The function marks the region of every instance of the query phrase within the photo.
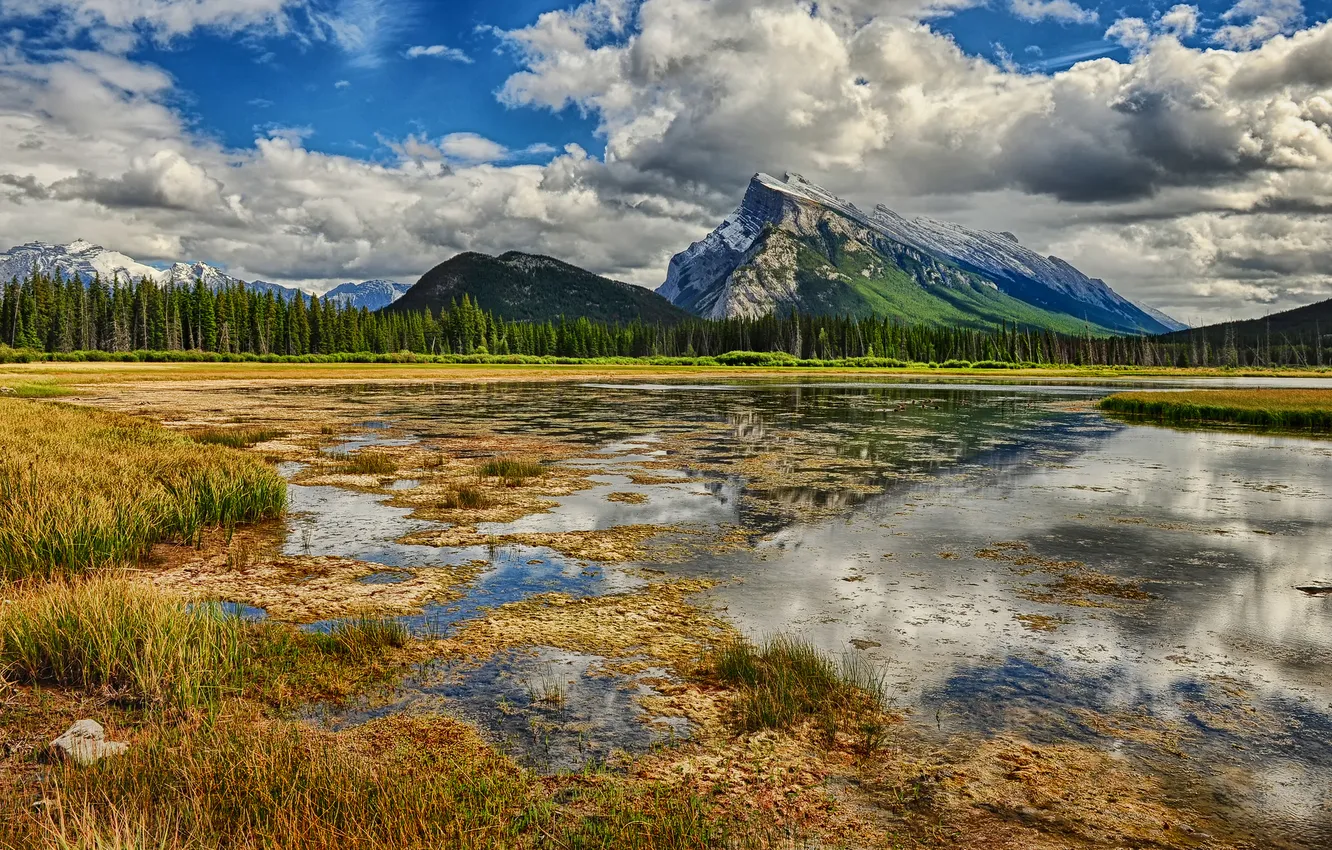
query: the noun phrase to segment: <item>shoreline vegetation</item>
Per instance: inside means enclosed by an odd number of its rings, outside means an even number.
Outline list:
[[[1183,391],[1118,393],[1102,400],[1099,404],[1101,410],[1134,418],[1181,425],[1206,424],[1225,424],[1295,432],[1332,432],[1332,389],[1217,389]]]

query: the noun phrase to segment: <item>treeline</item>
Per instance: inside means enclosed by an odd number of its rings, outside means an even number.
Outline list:
[[[242,358],[411,354],[449,358],[706,358],[734,352],[758,352],[749,359],[817,361],[1091,365],[1130,366],[1228,366],[1323,365],[1323,341],[1307,340],[1294,344],[1237,344],[1230,335],[1223,346],[1212,345],[1201,331],[1194,339],[1059,334],[1048,330],[1004,324],[988,329],[906,324],[894,319],[776,314],[756,319],[692,320],[672,325],[598,323],[586,319],[513,322],[496,317],[466,298],[439,311],[366,311],[309,295],[289,300],[237,286],[212,291],[199,280],[189,286],[163,286],[148,278],[131,282],[71,279],[35,273],[5,285],[0,302],[0,345],[49,354],[155,352],[159,358],[187,358],[190,351]]]

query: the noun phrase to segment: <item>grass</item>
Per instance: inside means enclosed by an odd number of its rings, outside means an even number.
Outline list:
[[[505,456],[500,456],[489,460],[482,464],[478,471],[478,475],[483,478],[499,478],[510,484],[520,484],[527,479],[540,477],[546,475],[546,468],[538,461],[521,458]]]
[[[821,652],[808,641],[780,635],[760,645],[741,639],[730,640],[714,651],[706,661],[705,670],[738,692],[733,705],[736,723],[745,731],[788,728],[805,719],[813,718],[824,724],[831,738],[850,719],[865,724],[884,706],[883,678],[866,662],[850,654],[838,661]]]
[[[493,503],[491,497],[481,488],[470,485],[460,485],[444,495],[441,501],[442,508],[451,509],[466,509],[475,510],[489,508]]]
[[[54,382],[21,382],[6,388],[10,391],[4,394],[19,398],[34,399],[43,399],[64,397],[76,394],[73,390]]]
[[[226,694],[239,690],[240,674],[247,652],[244,625],[239,618],[224,614],[215,606],[189,606],[151,587],[121,576],[99,575],[68,581],[55,581],[21,589],[0,607],[0,667],[16,682],[58,684],[108,696],[149,710],[183,712],[202,707],[215,708]]]
[[[0,581],[75,575],[99,567],[137,564],[156,542],[196,543],[207,528],[228,527],[281,515],[286,503],[286,482],[261,460],[225,447],[203,445],[148,421],[124,415],[64,405],[0,398]]]
[[[363,658],[377,654],[388,648],[400,648],[406,645],[409,636],[406,628],[396,619],[365,616],[339,621],[327,632],[314,632],[315,643],[325,652],[350,658]]]
[[[340,469],[343,473],[357,475],[364,475],[387,476],[395,474],[398,469],[397,463],[388,453],[377,451],[362,451],[351,454],[333,455],[341,462]]]
[[[283,436],[283,432],[273,429],[256,427],[235,429],[209,428],[193,432],[189,435],[197,442],[209,445],[219,445],[237,449],[246,448],[273,440]]]
[[[1102,400],[1099,407],[1104,411],[1152,419],[1173,424],[1224,423],[1274,429],[1323,432],[1332,431],[1332,389],[1220,389],[1176,392],[1129,392],[1112,395]]]
[[[55,768],[44,788],[48,806],[0,813],[0,845],[81,848],[265,848],[269,850],[398,850],[402,848],[608,848],[677,850],[722,846],[724,839],[695,798],[661,786],[580,780],[576,795],[564,805],[555,804],[542,782],[484,744],[460,723],[443,718],[393,718],[373,722],[342,736],[321,732],[298,724],[229,721],[165,728],[120,756],[88,769]]]

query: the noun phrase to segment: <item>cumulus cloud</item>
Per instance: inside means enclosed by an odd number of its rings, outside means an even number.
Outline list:
[[[1241,0],[1221,16],[1228,24],[1213,33],[1213,40],[1224,46],[1237,49],[1248,49],[1281,34],[1289,34],[1303,21],[1304,13],[1300,0]]]
[[[427,46],[419,45],[410,47],[405,54],[407,58],[412,59],[425,57],[438,58],[470,64],[474,61],[466,53],[459,49],[436,44]]]
[[[1070,0],[1011,0],[1010,8],[1017,17],[1030,21],[1052,20],[1065,23],[1084,24],[1095,23],[1100,17],[1095,9],[1087,9]]]

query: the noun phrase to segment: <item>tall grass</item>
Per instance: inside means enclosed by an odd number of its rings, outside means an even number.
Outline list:
[[[74,848],[133,847],[159,850],[257,848],[268,850],[402,850],[406,848],[614,848],[626,850],[681,850],[725,845],[700,802],[684,794],[654,785],[628,791],[586,787],[574,808],[559,808],[539,781],[447,722],[401,718],[375,722],[346,736],[337,736],[292,724],[245,725],[229,722],[171,729],[132,748],[125,756],[82,770],[56,769],[45,789],[51,804],[42,812],[16,811],[0,829],[0,842],[11,836],[17,846],[53,845]]]
[[[741,638],[727,642],[712,652],[705,665],[719,680],[736,688],[738,693],[734,706],[736,722],[745,731],[787,728],[804,719],[812,717],[835,725],[846,714],[856,715],[882,708],[884,700],[883,678],[866,662],[848,654],[838,661],[819,651],[813,644],[797,638],[780,636],[758,645]]]
[[[282,432],[274,429],[258,427],[249,428],[208,428],[192,432],[188,435],[197,442],[210,445],[219,445],[237,449],[250,447],[262,443],[268,442],[282,436]]]
[[[146,420],[78,407],[0,398],[0,580],[66,576],[105,566],[137,563],[160,541],[196,542],[207,527],[227,527],[280,515],[286,504],[286,482],[261,460],[225,447],[203,445]]]
[[[340,471],[348,474],[385,476],[392,475],[397,472],[398,468],[397,462],[387,453],[376,451],[361,451],[353,454],[342,454],[333,456],[341,463]]]
[[[482,464],[478,471],[479,476],[483,478],[499,478],[510,483],[520,483],[530,478],[542,477],[546,472],[545,467],[538,461],[516,457],[500,456],[489,460]]]
[[[317,632],[312,636],[322,651],[351,658],[362,658],[376,654],[388,648],[400,648],[406,644],[409,636],[406,627],[397,619],[363,616],[335,622],[328,632]]]
[[[120,576],[102,575],[67,581],[56,581],[22,587],[0,606],[0,668],[7,668],[11,679],[29,683],[52,683],[104,694],[148,709],[184,712],[194,708],[216,706],[224,695],[238,689],[246,648],[243,622],[237,617],[224,614],[215,606],[189,606],[148,586]]]
[[[1227,389],[1174,392],[1131,392],[1115,394],[1102,400],[1099,405],[1104,411],[1143,417],[1174,424],[1214,422],[1287,430],[1332,431],[1332,389]]]

